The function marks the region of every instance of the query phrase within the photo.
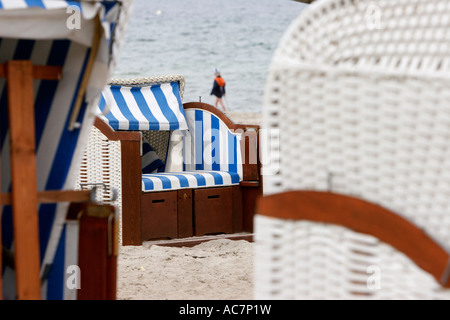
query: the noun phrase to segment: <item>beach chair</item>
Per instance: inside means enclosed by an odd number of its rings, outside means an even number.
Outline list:
[[[118,207],[121,217],[121,239],[123,245],[141,245],[143,241],[182,239],[218,234],[231,234],[250,233],[252,229],[254,206],[262,187],[259,174],[258,135],[258,126],[235,124],[221,112],[212,106],[202,103],[182,103],[184,88],[184,77],[176,75],[134,79],[116,79],[104,90],[99,106],[99,113],[107,106],[111,107],[110,113],[100,117],[96,121],[78,180],[79,185],[105,185],[104,200]],[[117,190],[117,197],[112,203],[110,197],[113,189]]]
[[[2,273],[0,277],[0,297],[4,299],[115,299],[115,291],[117,246],[114,240],[115,209],[111,206],[99,205],[90,191],[77,191],[72,188],[91,126],[94,121],[97,102],[115,64],[131,7],[131,1],[22,1],[0,0],[0,109],[1,215]]]
[[[255,224],[255,299],[448,299],[450,283],[450,206],[448,194],[450,187],[450,157],[448,145],[450,107],[449,103],[450,47],[448,28],[450,9],[447,1],[348,1],[322,0],[307,6],[285,33],[273,58],[265,95],[262,129],[279,130],[278,143],[268,145],[261,141],[269,156],[264,162],[273,166],[264,166],[264,196],[258,202]]]

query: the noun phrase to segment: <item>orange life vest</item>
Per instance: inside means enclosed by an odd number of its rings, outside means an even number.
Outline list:
[[[221,77],[216,77],[215,79],[218,84],[220,87],[224,87],[225,85],[225,80]]]

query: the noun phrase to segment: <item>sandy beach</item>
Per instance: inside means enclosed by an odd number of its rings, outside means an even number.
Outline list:
[[[243,240],[237,240],[217,239],[202,243],[192,247],[170,247],[155,245],[150,242],[144,242],[142,246],[122,246],[119,251],[118,266],[117,300],[253,300],[253,243]],[[250,124],[260,124],[261,115],[256,113],[232,112],[227,114],[235,123]]]
[[[122,247],[119,253],[117,299],[124,300],[248,300],[253,298],[253,243],[243,240],[230,240],[222,239],[205,242],[193,247],[164,247],[145,243],[141,246],[130,246]]]
[[[243,112],[231,111],[227,113],[228,117],[238,124],[253,124],[260,125],[262,117],[261,113],[249,113]]]

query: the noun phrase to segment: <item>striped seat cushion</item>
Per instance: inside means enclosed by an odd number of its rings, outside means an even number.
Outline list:
[[[239,184],[240,180],[238,173],[221,171],[194,171],[190,172],[168,173],[146,174],[142,175],[142,192],[173,190],[187,188],[196,188],[220,186],[227,186]]]

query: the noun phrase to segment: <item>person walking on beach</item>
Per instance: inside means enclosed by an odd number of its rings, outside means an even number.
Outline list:
[[[225,105],[223,101],[222,97],[224,97],[226,93],[225,90],[225,81],[221,76],[220,71],[216,69],[215,72],[215,77],[212,90],[210,95],[214,95],[216,97],[215,106],[217,108],[219,104],[222,106],[223,112],[227,112]]]

